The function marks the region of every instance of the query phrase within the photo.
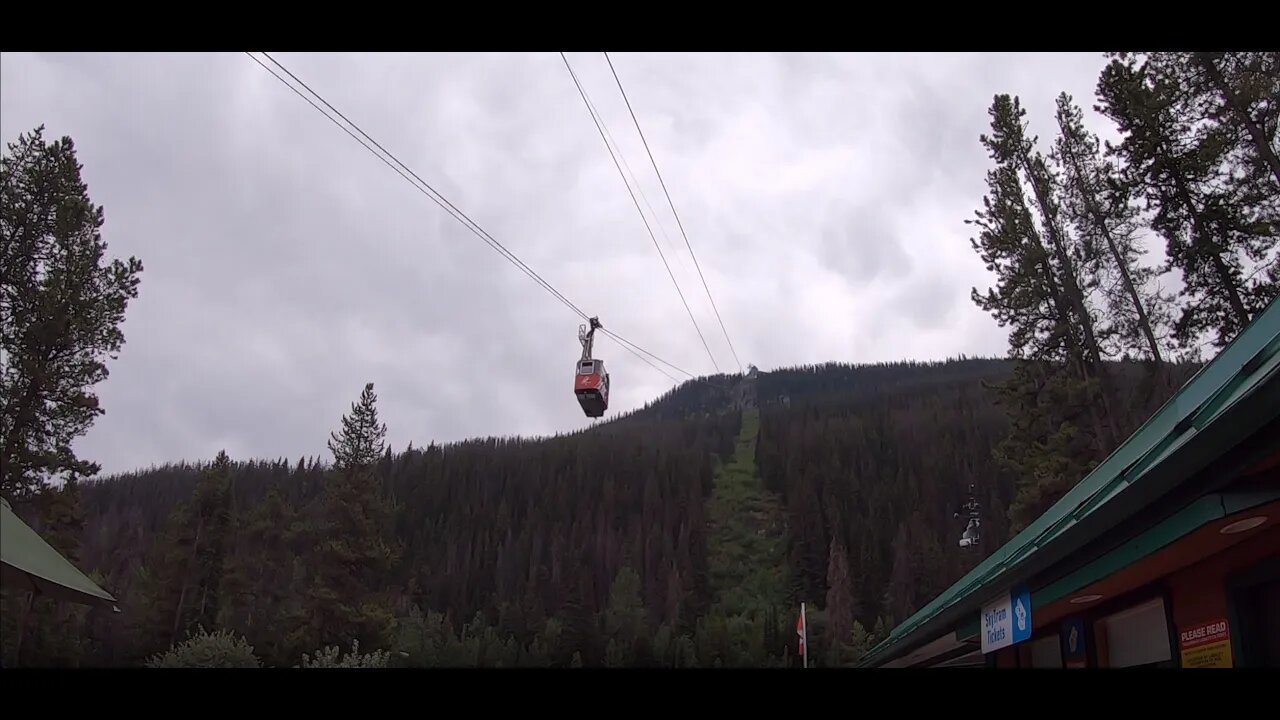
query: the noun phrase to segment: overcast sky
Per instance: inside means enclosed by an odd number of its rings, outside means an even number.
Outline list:
[[[106,412],[76,448],[111,472],[173,460],[209,458],[221,447],[237,458],[326,454],[324,441],[366,382],[374,382],[393,447],[487,435],[540,435],[588,425],[570,391],[579,318],[243,54],[115,54],[45,55],[5,53],[0,60],[0,131],[6,144],[38,124],[75,140],[93,201],[104,206],[110,255],[141,257],[146,270],[124,326],[126,345],[99,391]],[[1065,89],[1090,109],[1101,54],[768,55],[700,53],[612,55],[740,358],[764,369],[825,361],[865,362],[1004,354],[1007,336],[969,300],[969,289],[990,284],[963,222],[980,205],[988,162],[979,141],[994,93],[1020,94],[1035,133],[1050,138],[1054,95]],[[275,56],[579,306],[631,341],[697,375],[713,367],[558,53],[537,54],[279,54]],[[658,215],[657,235],[722,370],[737,369],[603,55],[572,52],[570,60]],[[612,375],[611,413],[639,407],[674,384],[609,340],[596,344]],[[1106,124],[1088,110],[1095,131]]]

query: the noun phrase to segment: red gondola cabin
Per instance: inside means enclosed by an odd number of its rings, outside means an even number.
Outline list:
[[[604,362],[599,359],[586,359],[578,361],[575,378],[575,394],[583,410],[588,417],[597,418],[603,416],[608,407],[609,377],[604,367]]]
[[[594,337],[594,332],[602,327],[597,318],[591,317],[588,325],[580,325],[579,330],[579,339],[583,349],[581,357],[575,367],[575,381],[574,392],[584,412],[588,417],[597,418],[602,417],[608,407],[609,379],[602,360],[594,358],[592,353]]]

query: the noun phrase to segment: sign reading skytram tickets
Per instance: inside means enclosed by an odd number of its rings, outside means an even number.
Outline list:
[[[1030,593],[1026,587],[1017,587],[983,607],[981,617],[981,649],[984,654],[1011,645],[1022,642],[1030,638],[1032,631],[1031,602]]]

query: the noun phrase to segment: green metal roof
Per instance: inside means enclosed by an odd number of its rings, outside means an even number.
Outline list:
[[[1251,432],[1275,420],[1280,410],[1274,380],[1280,369],[1280,301],[1273,301],[1237,338],[1181,388],[1170,400],[1103,462],[1029,526],[899,626],[859,662],[859,666],[880,665],[949,630],[983,602],[1022,578],[1030,564],[1050,564],[1177,486]]]
[[[72,564],[15,514],[6,500],[0,499],[0,578],[5,586],[36,592],[53,598],[81,604],[99,604],[111,606],[115,604],[115,598],[100,587]]]

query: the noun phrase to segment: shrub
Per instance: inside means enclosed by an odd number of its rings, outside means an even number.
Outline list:
[[[371,653],[363,655],[359,653],[359,640],[353,640],[351,650],[345,657],[340,657],[340,651],[338,646],[329,646],[320,650],[313,656],[303,653],[301,668],[386,668],[390,657],[390,652],[377,650]]]
[[[145,665],[151,668],[257,668],[261,666],[251,647],[244,638],[223,629],[210,634],[201,627],[197,632],[182,643],[150,658]]]

